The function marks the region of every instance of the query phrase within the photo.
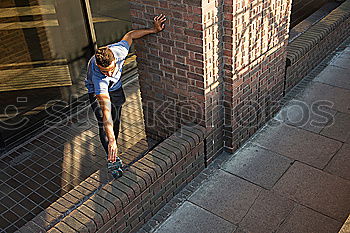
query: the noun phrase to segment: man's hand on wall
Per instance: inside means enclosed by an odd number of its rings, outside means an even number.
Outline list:
[[[164,23],[166,20],[166,19],[165,15],[161,14],[160,15],[155,17],[154,20],[154,28],[156,32],[157,33],[163,31],[165,27]]]

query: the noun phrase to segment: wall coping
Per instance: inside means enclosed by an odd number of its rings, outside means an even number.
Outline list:
[[[336,29],[338,25],[345,21],[346,19],[350,17],[350,0],[347,0],[329,14],[325,17],[316,23],[301,35],[288,44],[287,49],[287,66],[290,66],[295,63],[309,51],[317,44],[322,40],[332,31]]]
[[[342,227],[338,233],[345,233],[350,232],[350,214],[347,219],[342,226]]]
[[[130,166],[123,176],[117,179],[113,179],[105,183],[102,182],[107,175],[105,171],[98,170],[78,185],[57,200],[17,231],[25,233],[32,232],[71,232],[75,231],[82,232],[103,232],[114,224],[117,224],[116,219],[122,222],[125,214],[132,213],[140,204],[145,197],[151,195],[148,190],[150,186],[155,184],[164,173],[170,169],[187,154],[194,148],[202,143],[206,135],[206,129],[198,125],[193,126],[182,126],[179,130],[163,141],[139,160]],[[111,222],[112,217],[115,221]]]

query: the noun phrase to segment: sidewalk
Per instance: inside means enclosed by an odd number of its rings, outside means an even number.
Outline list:
[[[278,115],[260,130],[241,148],[234,154],[222,154],[205,170],[141,229],[140,232],[173,233],[181,232],[188,233],[222,233],[263,233],[267,232],[288,233],[337,233],[350,213],[350,50],[350,45],[346,49],[338,53],[325,68],[300,92],[285,105]]]

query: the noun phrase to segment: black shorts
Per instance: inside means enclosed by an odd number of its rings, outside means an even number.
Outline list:
[[[110,100],[113,105],[118,106],[122,106],[126,101],[125,95],[122,87],[114,91],[109,91]],[[94,93],[89,93],[90,104],[91,103],[95,101],[96,101],[96,97]]]
[[[116,106],[120,106],[123,105],[126,101],[125,95],[122,87],[114,91],[110,91],[109,94],[111,101],[112,104]]]

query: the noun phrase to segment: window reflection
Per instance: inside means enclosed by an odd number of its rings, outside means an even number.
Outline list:
[[[92,14],[94,27],[96,35],[98,47],[99,46],[115,42],[120,40],[125,33],[131,29],[130,14],[128,2],[127,0],[121,0],[117,1],[113,0],[90,0]]]
[[[128,0],[113,1],[109,0],[73,0],[0,0],[0,7],[0,100],[0,139],[3,138],[0,144],[6,142],[6,144],[21,137],[24,129],[32,127],[42,119],[47,118],[46,110],[59,102],[60,107],[68,106],[72,99],[86,94],[84,83],[86,65],[94,50],[91,38],[95,37],[98,46],[116,42],[131,28],[128,4]],[[125,64],[133,69],[135,57],[131,55]],[[89,18],[84,5],[85,1],[90,4],[92,18]],[[87,28],[91,20],[94,28],[92,32]]]

